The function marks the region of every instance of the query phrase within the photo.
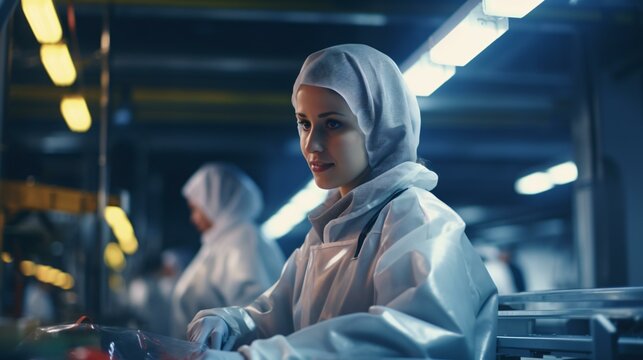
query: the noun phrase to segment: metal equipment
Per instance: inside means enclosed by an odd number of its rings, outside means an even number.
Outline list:
[[[519,293],[499,297],[497,352],[497,359],[517,359],[521,357],[610,360],[615,359],[643,359],[643,287],[624,288],[583,289]]]

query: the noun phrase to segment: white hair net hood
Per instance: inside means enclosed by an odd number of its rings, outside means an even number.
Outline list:
[[[223,223],[231,222],[235,220],[253,220],[259,215],[263,207],[263,202],[259,188],[251,179],[236,167],[228,164],[210,163],[201,167],[188,181],[184,186],[182,192],[185,198],[192,203],[200,207],[201,209],[211,221],[216,222],[218,227]]]
[[[358,123],[365,136],[365,144],[373,177],[377,176],[405,161],[415,162],[417,158],[417,148],[419,143],[420,113],[416,98],[407,87],[398,67],[391,58],[376,49],[360,44],[344,44],[323,49],[308,56],[294,84],[292,98],[293,107],[297,107],[296,94],[301,85],[317,86],[333,90],[342,96],[358,119]]]

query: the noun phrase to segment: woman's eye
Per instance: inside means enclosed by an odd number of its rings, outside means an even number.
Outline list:
[[[331,129],[336,129],[341,127],[342,125],[339,121],[333,120],[328,120],[327,123],[327,127]]]
[[[309,130],[310,128],[310,122],[305,120],[297,120],[297,124],[298,128],[300,128],[304,130]]]

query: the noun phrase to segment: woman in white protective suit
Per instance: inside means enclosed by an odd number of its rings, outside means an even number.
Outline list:
[[[254,221],[261,211],[263,205],[260,190],[252,180],[237,168],[229,164],[214,163],[204,165],[188,180],[183,189],[183,194],[191,209],[191,220],[202,234],[202,244],[197,254],[178,281],[172,297],[172,334],[176,337],[185,338],[187,324],[199,310],[206,308],[248,304],[252,301],[277,280],[284,262],[282,253],[274,243],[267,243],[262,237]]]
[[[408,90],[396,65],[389,57],[368,46],[351,44],[331,47],[312,54],[306,60],[294,85],[292,99],[297,119],[301,150],[319,187],[331,190],[326,201],[308,215],[312,226],[302,246],[289,257],[278,282],[248,306],[210,309],[199,312],[188,327],[188,339],[207,344],[210,348],[235,351],[208,351],[205,358],[218,359],[403,358],[491,359],[495,357],[497,300],[496,289],[483,264],[464,233],[465,225],[459,216],[430,192],[437,184],[437,175],[415,161],[420,129],[420,114],[416,99]]]

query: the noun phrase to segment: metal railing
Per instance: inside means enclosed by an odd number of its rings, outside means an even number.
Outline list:
[[[614,359],[643,359],[643,287],[587,289],[531,292],[500,296],[498,318],[497,359],[517,359],[521,357],[557,357],[561,358],[609,360]]]

